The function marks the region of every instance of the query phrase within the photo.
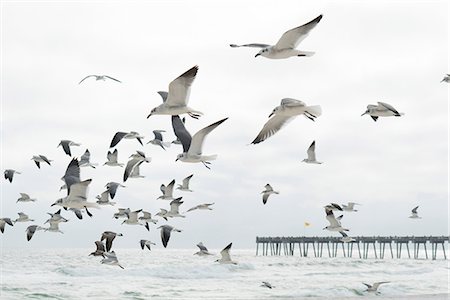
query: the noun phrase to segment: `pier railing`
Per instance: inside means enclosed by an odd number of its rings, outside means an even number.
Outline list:
[[[370,256],[382,259],[385,257],[385,249],[389,248],[388,254],[393,258],[402,258],[402,248],[407,250],[408,258],[411,258],[410,246],[412,246],[414,260],[419,258],[419,252],[428,260],[428,254],[427,245],[431,245],[431,257],[433,260],[437,259],[438,253],[438,249],[442,249],[441,257],[447,260],[445,244],[449,242],[450,236],[377,236],[367,237],[361,236],[351,237],[356,241],[350,242],[345,242],[341,241],[341,237],[320,237],[316,236],[312,237],[300,236],[302,237],[256,237],[256,255],[262,254],[263,255],[287,255],[294,256],[297,247],[300,257],[307,257],[311,249],[314,257],[322,257],[323,253],[323,248],[326,246],[328,257],[336,257],[340,251],[344,257],[353,257],[354,247],[360,258],[366,259]],[[374,250],[369,252],[369,248]],[[395,256],[393,249],[395,247]],[[420,252],[421,247],[424,250]]]

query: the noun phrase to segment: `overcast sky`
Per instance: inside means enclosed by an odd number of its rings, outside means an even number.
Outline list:
[[[352,235],[448,235],[448,108],[449,84],[439,82],[449,70],[449,1],[282,1],[218,1],[52,2],[4,2],[2,6],[1,169],[13,168],[22,172],[11,183],[1,179],[1,217],[17,218],[17,212],[24,211],[41,226],[55,209],[49,205],[66,194],[59,191],[60,179],[71,159],[57,146],[61,138],[83,143],[71,151],[78,158],[88,147],[92,161],[103,165],[112,136],[118,131],[137,131],[145,136],[145,143],[153,138],[152,129],[166,130],[165,138],[170,141],[174,138],[169,115],[146,117],[152,108],[160,104],[159,90],[167,90],[169,82],[193,66],[200,65],[191,91],[190,106],[205,113],[198,121],[187,117],[186,127],[192,133],[224,117],[230,118],[209,135],[204,146],[204,154],[219,154],[209,170],[202,165],[174,162],[182,147],[174,145],[166,151],[150,144],[143,147],[133,140],[125,140],[118,145],[119,161],[124,162],[137,149],[152,157],[152,162],[141,167],[142,179],[129,179],[116,196],[116,206],[92,210],[94,218],[79,220],[71,213],[63,213],[71,221],[59,227],[65,234],[39,232],[29,243],[25,240],[25,228],[32,223],[19,223],[6,229],[0,240],[2,247],[91,247],[105,229],[123,233],[124,237],[116,241],[115,247],[138,247],[139,238],[152,239],[161,247],[159,232],[153,225],[149,233],[142,227],[122,225],[111,216],[118,207],[147,210],[154,213],[169,206],[169,202],[155,199],[160,195],[159,186],[195,174],[190,183],[194,193],[174,192],[183,198],[182,211],[201,203],[215,203],[213,211],[192,211],[183,219],[171,219],[168,223],[184,231],[171,237],[168,248],[190,248],[200,241],[213,248],[220,248],[232,241],[235,248],[253,248],[255,236],[339,235],[322,230],[327,224],[323,207],[328,202],[344,203],[351,201],[361,203],[358,213],[346,213],[342,222]],[[273,60],[254,56],[259,49],[228,47],[230,43],[275,43],[283,32],[312,20],[320,14],[325,15],[320,23],[300,45],[299,49],[316,52],[315,56]],[[286,97],[298,99],[310,105],[321,105],[324,113],[314,123],[300,115],[272,137],[258,145],[249,145],[263,126],[272,110]],[[95,169],[82,168],[81,179],[93,178],[88,196],[92,202],[108,181],[121,181],[124,169],[99,166]],[[385,101],[406,114],[401,117],[380,118],[375,124],[369,116],[361,116],[367,105]],[[301,162],[314,139],[320,165],[308,165]],[[87,80],[78,86],[80,79],[91,74],[107,74],[124,82]],[[271,196],[264,206],[260,194],[268,182],[281,194]],[[41,153],[54,161],[37,169],[30,157]],[[34,203],[15,203],[21,191],[39,200]],[[421,220],[409,220],[410,210],[418,205]],[[305,220],[313,225],[305,229]]]

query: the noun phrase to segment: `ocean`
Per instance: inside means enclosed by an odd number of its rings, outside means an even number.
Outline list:
[[[196,249],[183,250],[157,249],[151,251],[136,249],[115,249],[119,261],[125,269],[119,267],[100,264],[101,258],[87,255],[95,249],[38,249],[32,252],[24,252],[19,249],[2,249],[1,262],[1,299],[201,299],[345,299],[361,297],[383,299],[449,299],[449,262],[443,259],[433,260],[417,259],[366,259],[337,257],[333,258],[322,258],[290,256],[255,256],[255,250],[232,249],[231,253],[233,260],[238,261],[238,265],[221,265],[215,262],[221,249],[210,250],[214,255],[203,257],[194,256]],[[390,281],[379,288],[380,295],[376,296],[366,292],[362,282],[372,283],[377,281]],[[269,281],[275,288],[269,289],[260,286],[262,281]]]

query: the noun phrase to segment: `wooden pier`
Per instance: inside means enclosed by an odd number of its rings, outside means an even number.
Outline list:
[[[280,255],[293,256],[297,247],[299,257],[308,257],[310,249],[315,257],[322,257],[323,253],[323,247],[327,248],[328,257],[337,257],[339,252],[344,257],[353,257],[354,248],[357,249],[358,257],[363,259],[372,258],[385,258],[385,251],[388,247],[390,257],[400,259],[402,256],[402,250],[406,248],[408,258],[411,258],[410,246],[412,245],[413,255],[414,259],[424,258],[429,259],[427,245],[431,245],[431,259],[436,260],[438,257],[438,249],[440,258],[447,259],[445,243],[449,243],[449,236],[394,236],[384,237],[380,236],[368,237],[353,237],[356,241],[347,243],[342,242],[340,237],[309,237],[303,236],[301,237],[256,237],[256,255],[262,254],[263,256],[270,255]],[[419,252],[422,247],[423,252]],[[374,250],[369,253],[369,249]]]

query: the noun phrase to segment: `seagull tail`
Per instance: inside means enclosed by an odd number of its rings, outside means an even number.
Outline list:
[[[313,106],[308,106],[305,111],[305,112],[314,117],[318,117],[321,116],[322,112],[322,109],[320,105],[317,105]]]

